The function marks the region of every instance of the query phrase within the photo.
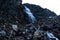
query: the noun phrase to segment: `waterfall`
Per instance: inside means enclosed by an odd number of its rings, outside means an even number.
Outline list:
[[[48,32],[47,31],[47,35],[51,40],[51,38],[56,40],[60,40],[59,39],[55,37],[52,33]]]
[[[30,21],[30,22],[34,23],[36,20],[29,8],[27,6],[23,6],[25,7],[25,10],[24,10],[28,16]]]

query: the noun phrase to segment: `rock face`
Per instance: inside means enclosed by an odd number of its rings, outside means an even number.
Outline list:
[[[0,40],[48,40],[46,39],[51,40],[48,36],[46,32],[52,33],[56,39],[57,38],[59,40],[60,40],[60,30],[59,32],[60,28],[60,16],[58,16],[53,12],[46,8],[43,8],[37,5],[31,4],[25,3],[27,4],[22,4],[22,0],[0,0]],[[29,9],[30,13],[33,13],[30,15],[32,15],[36,18],[36,22],[33,23],[29,21],[28,12],[27,14],[28,10],[25,12],[24,9],[25,11],[25,7],[23,6],[27,6]],[[54,39],[55,40],[53,37],[52,40]]]
[[[56,14],[48,9],[47,8],[43,8],[37,5],[31,4],[30,4],[27,3],[22,5],[26,5],[29,9],[30,7],[31,12],[35,15],[35,17],[39,19],[39,17],[42,18],[40,17],[45,18],[51,16],[53,17],[57,15]]]
[[[2,22],[3,20],[3,23],[6,22],[15,23],[15,25],[17,21],[18,22],[22,24],[22,22],[25,24],[29,21],[28,20],[26,16],[27,16],[24,11],[23,8],[24,8],[22,4],[22,1],[20,0],[7,0],[3,1],[5,0],[0,0],[0,18]],[[27,22],[25,22],[26,20]],[[12,22],[12,21],[13,21],[14,22]]]

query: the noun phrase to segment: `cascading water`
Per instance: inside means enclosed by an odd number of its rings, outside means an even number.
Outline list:
[[[34,23],[36,20],[29,8],[27,6],[23,6],[25,7],[24,11],[25,11],[29,18],[30,22]],[[51,39],[60,40],[51,33],[50,32],[46,32],[47,35],[49,39],[50,40],[50,39],[53,40]],[[38,30],[34,25],[33,27],[35,28],[36,32],[35,31],[34,35],[38,35],[40,32],[39,28],[40,30],[40,26],[38,24]]]
[[[51,39],[59,40],[59,39],[55,37],[52,33],[47,32],[47,36]]]
[[[23,6],[25,7],[25,10],[24,10],[28,15],[30,22],[34,23],[36,20],[29,8],[27,6]]]

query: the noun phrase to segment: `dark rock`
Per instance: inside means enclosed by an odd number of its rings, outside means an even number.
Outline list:
[[[25,3],[27,4],[22,4],[25,5],[29,8],[30,8],[31,11],[38,21],[40,18],[48,18],[50,16],[54,17],[57,16],[55,13],[46,8],[42,8],[42,7],[37,5],[31,4]]]
[[[22,0],[0,0],[0,40],[47,40],[48,39],[51,40],[46,35],[47,30],[49,32],[53,33],[57,39],[58,38],[60,40],[60,16],[57,16],[55,13],[46,8],[43,8],[37,5],[34,5],[34,4],[28,4],[27,2],[26,4],[22,4]],[[34,17],[36,17],[36,19],[37,21],[33,23],[31,23],[28,19],[29,19],[28,15],[25,13],[24,9],[25,9],[24,6],[27,6],[30,10],[33,13]],[[38,32],[36,32],[38,30]],[[14,24],[14,25],[13,24]],[[12,25],[13,25],[13,26]]]

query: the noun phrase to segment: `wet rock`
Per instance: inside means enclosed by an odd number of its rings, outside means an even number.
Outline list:
[[[4,30],[0,30],[0,36],[5,37],[6,37],[6,32]]]
[[[12,27],[14,31],[18,31],[18,29],[17,25],[12,25]]]
[[[37,5],[31,4],[22,4],[22,0],[0,0],[0,40],[47,40],[48,38],[46,34],[47,31],[51,33],[53,33],[54,36],[60,40],[60,16],[58,16],[53,12],[46,8],[43,8]],[[32,23],[28,20],[29,18],[25,11],[23,10],[25,9],[24,6],[27,6],[30,10],[32,14],[32,16],[33,14],[36,19],[36,22]],[[38,31],[37,32],[37,30],[38,30]],[[50,39],[49,38],[49,40],[50,40]]]
[[[22,4],[25,5],[29,8],[30,8],[31,11],[38,21],[40,18],[48,18],[49,16],[53,16],[51,17],[57,16],[55,13],[50,10],[46,8],[42,8],[42,7],[37,5],[31,4],[25,3],[27,4]]]

